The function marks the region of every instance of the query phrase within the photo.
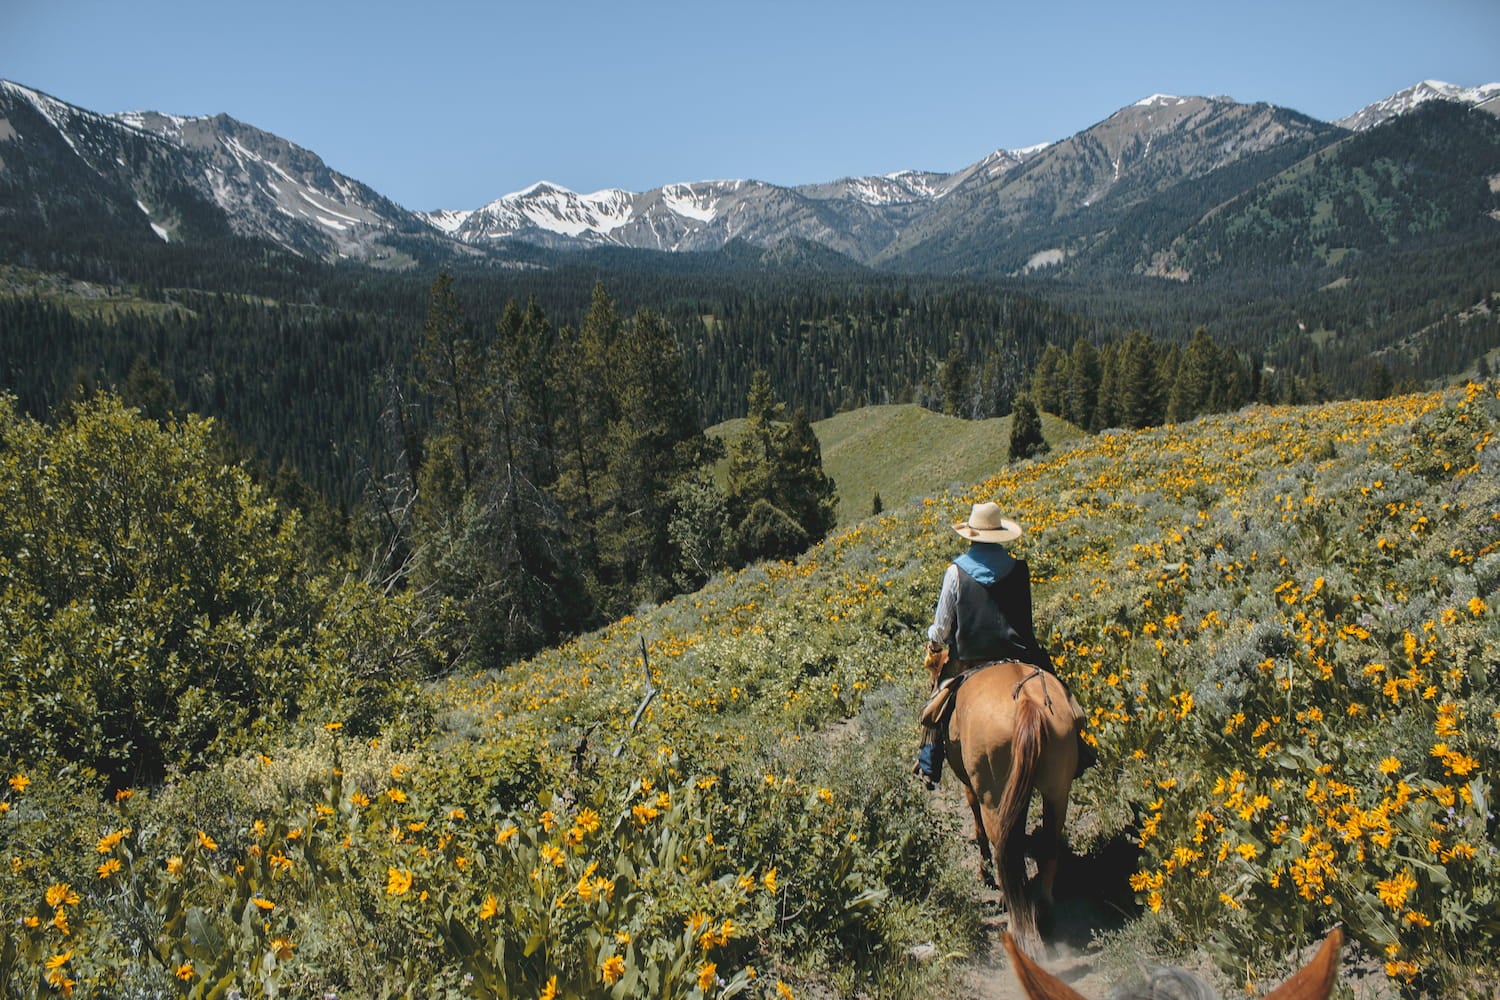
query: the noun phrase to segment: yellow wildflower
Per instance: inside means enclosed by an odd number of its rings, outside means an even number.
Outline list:
[[[388,866],[386,891],[388,895],[403,895],[411,890],[413,883],[413,873],[409,870],[403,870]]]
[[[107,879],[120,871],[122,866],[120,859],[111,857],[97,867],[97,874],[100,879]]]
[[[1409,895],[1417,886],[1416,881],[1408,869],[1404,869],[1392,879],[1380,881],[1376,883],[1377,894],[1383,903],[1393,910],[1399,910],[1404,904]]]
[[[612,985],[622,979],[625,969],[625,963],[623,957],[616,955],[612,955],[604,961],[601,970],[602,978],[606,984]]]
[[[125,828],[102,837],[96,844],[96,852],[102,854],[108,854],[119,844],[121,840],[131,832],[130,828]]]
[[[709,962],[700,967],[697,978],[697,983],[700,989],[706,993],[714,984],[716,979],[716,963]]]
[[[486,897],[479,911],[479,916],[481,920],[489,920],[496,916],[498,912],[498,902],[497,897],[493,894],[486,895]]]
[[[195,976],[194,966],[189,962],[178,966],[174,972],[175,977],[184,981],[191,981]]]
[[[77,904],[80,900],[78,894],[74,892],[68,883],[56,883],[47,889],[45,896],[48,905],[55,908],[65,904],[70,905]]]

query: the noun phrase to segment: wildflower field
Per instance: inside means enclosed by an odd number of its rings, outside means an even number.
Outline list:
[[[1131,932],[1169,958],[1200,948],[1231,979],[1276,981],[1296,951],[1336,923],[1384,973],[1390,996],[1491,996],[1500,941],[1500,878],[1492,779],[1500,759],[1500,450],[1497,388],[1474,385],[1445,392],[1299,408],[1256,407],[1179,426],[1083,438],[986,481],[842,527],[797,562],[759,564],[525,662],[382,702],[405,717],[377,734],[350,722],[360,706],[336,697],[254,737],[258,744],[147,788],[119,788],[39,747],[12,746],[0,810],[0,996],[672,997],[915,996],[939,991],[954,962],[912,963],[907,949],[927,941],[951,957],[983,950],[969,847],[908,773],[921,694],[920,645],[944,565],[962,546],[947,526],[990,498],[1029,530],[1016,547],[1033,569],[1038,626],[1090,716],[1101,763],[1074,786],[1071,846],[1080,855],[1122,841],[1139,851]]]

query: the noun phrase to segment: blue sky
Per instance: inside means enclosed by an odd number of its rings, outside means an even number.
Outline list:
[[[152,110],[189,115],[224,113],[294,141],[410,209],[471,208],[544,179],[586,193],[613,186],[639,191],[676,181],[742,178],[792,185],[913,168],[952,172],[1000,148],[1019,148],[1066,137],[1153,93],[1215,95],[1280,104],[1323,119],[1337,118],[1427,78],[1468,86],[1500,81],[1500,3],[1495,0],[1262,0],[1245,4],[1168,0],[1147,4],[1059,0],[934,0],[928,4],[837,0],[686,0],[509,2],[339,2],[264,0],[249,5],[180,0],[5,0],[0,7],[0,76],[96,111]]]

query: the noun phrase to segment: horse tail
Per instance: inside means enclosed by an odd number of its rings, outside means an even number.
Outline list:
[[[1026,890],[1024,847],[1023,842],[1028,809],[1035,782],[1038,765],[1046,745],[1046,730],[1041,709],[1035,701],[1018,699],[1009,775],[999,808],[999,828],[995,854],[1000,882],[1010,916],[1011,931],[1022,947],[1029,950],[1038,937],[1035,904]]]

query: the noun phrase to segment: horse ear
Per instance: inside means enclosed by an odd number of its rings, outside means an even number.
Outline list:
[[[1060,980],[1045,971],[1022,952],[1007,931],[1004,935],[1004,943],[1011,957],[1013,968],[1025,994],[1031,1000],[1086,1000],[1082,996]]]
[[[1309,963],[1266,996],[1265,1000],[1325,1000],[1331,993],[1335,980],[1343,937],[1340,929],[1335,927],[1328,935],[1317,953]]]

